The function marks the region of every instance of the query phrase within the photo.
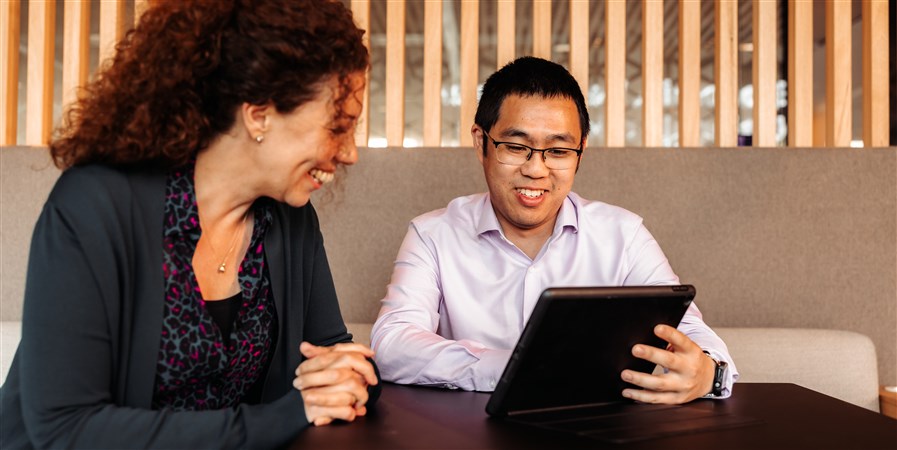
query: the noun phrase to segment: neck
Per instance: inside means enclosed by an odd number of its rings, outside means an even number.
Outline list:
[[[255,171],[246,169],[251,163],[245,156],[248,149],[237,145],[235,141],[225,135],[197,155],[194,173],[194,184],[198,211],[202,228],[223,226],[229,229],[242,222],[252,204],[259,196],[254,188],[254,180],[250,178]]]
[[[522,228],[510,223],[500,215],[497,215],[498,220],[505,237],[522,251],[532,260],[538,255],[544,245],[553,233],[554,227],[557,220],[557,215],[554,215],[551,220],[532,228]]]

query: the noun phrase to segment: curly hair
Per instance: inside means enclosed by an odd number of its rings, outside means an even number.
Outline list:
[[[68,108],[50,144],[51,157],[59,168],[95,163],[116,166],[170,168],[185,164],[218,135],[229,130],[235,122],[237,108],[244,103],[259,105],[271,102],[279,113],[289,112],[316,96],[321,82],[338,76],[342,92],[336,100],[337,116],[342,116],[342,102],[350,95],[349,75],[367,70],[370,56],[362,43],[363,31],[357,28],[349,10],[339,2],[315,0],[183,0],[159,2],[143,14],[137,27],[129,32],[117,45],[114,59],[105,63],[95,78],[80,91],[79,99]]]

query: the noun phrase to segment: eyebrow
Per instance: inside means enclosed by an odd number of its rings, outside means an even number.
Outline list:
[[[499,137],[506,138],[517,137],[522,138],[529,142],[533,142],[530,134],[525,131],[518,128],[512,127],[501,132]],[[549,142],[559,141],[564,142],[574,143],[577,141],[571,133],[557,133],[548,135],[546,140]]]

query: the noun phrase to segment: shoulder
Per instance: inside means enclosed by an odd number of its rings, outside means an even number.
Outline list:
[[[161,202],[166,177],[164,173],[144,172],[137,170],[120,169],[101,165],[87,165],[69,168],[61,174],[48,197],[47,204],[56,208],[82,214],[95,214],[103,210],[129,208],[146,197],[141,193],[158,191],[159,196],[150,196]]]
[[[571,192],[568,197],[576,209],[581,228],[589,229],[593,226],[598,225],[607,227],[626,228],[639,227],[643,222],[643,218],[637,214],[621,207],[599,201],[589,200],[582,197],[575,193]]]
[[[483,209],[484,203],[487,199],[487,195],[483,193],[454,198],[446,207],[431,211],[412,219],[411,224],[420,232],[437,232],[441,229],[447,228],[456,230],[467,228],[473,233]]]

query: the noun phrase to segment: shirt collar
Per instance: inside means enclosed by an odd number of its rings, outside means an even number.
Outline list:
[[[572,200],[569,194],[564,200],[558,214],[557,220],[552,235],[557,235],[569,226],[573,232],[578,232],[578,209],[576,203]],[[480,217],[478,218],[476,230],[478,236],[492,231],[496,231],[502,233],[501,228],[491,202],[491,196],[487,193],[484,197],[480,209]]]

